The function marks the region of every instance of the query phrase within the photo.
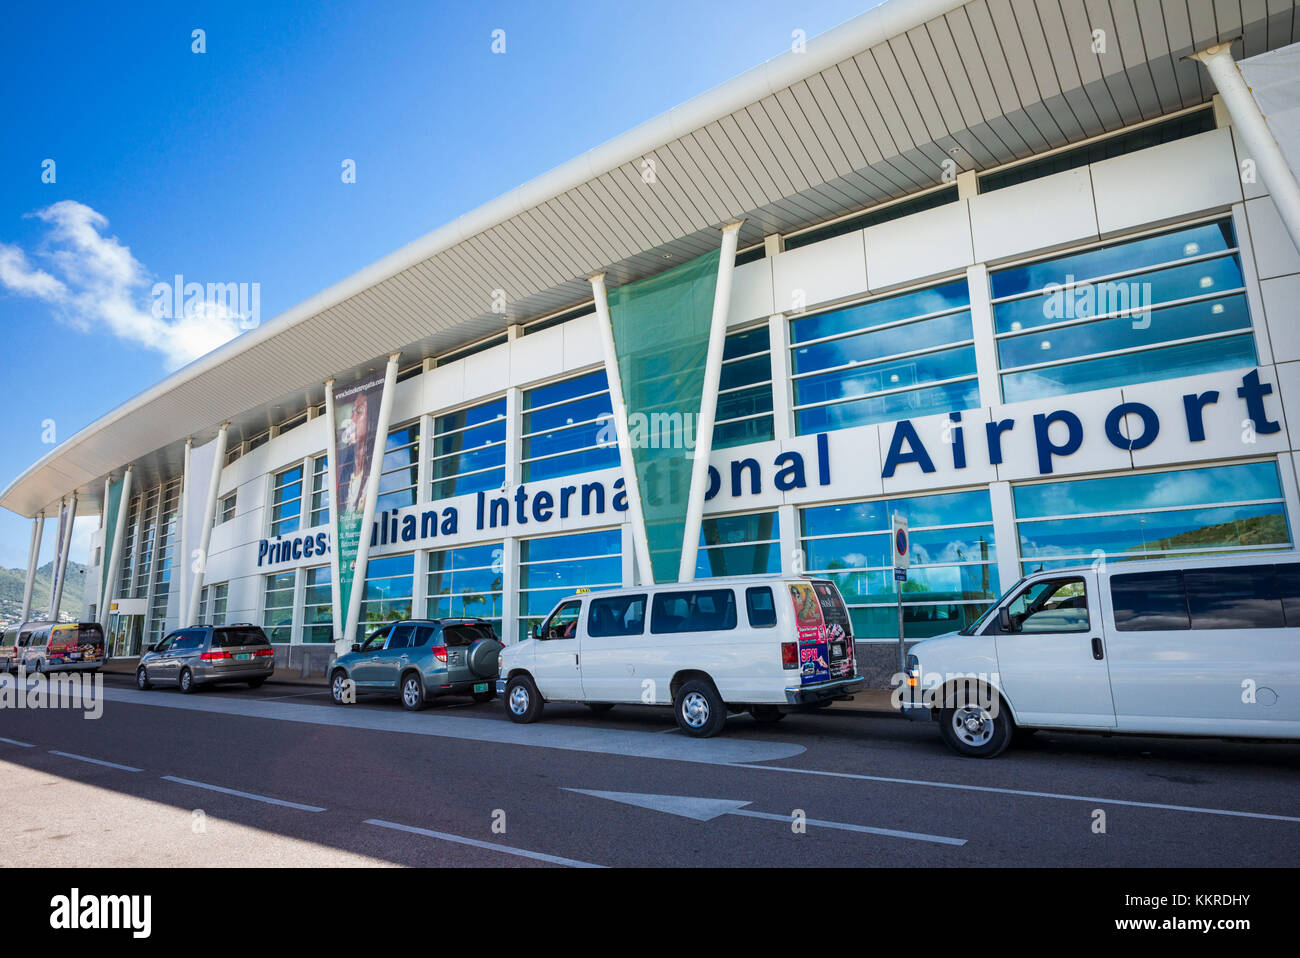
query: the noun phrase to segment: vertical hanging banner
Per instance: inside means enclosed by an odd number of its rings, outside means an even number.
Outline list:
[[[330,461],[334,474],[335,501],[334,508],[336,568],[340,610],[349,610],[364,519],[366,493],[372,471],[379,467],[373,460],[379,426],[380,410],[386,376],[378,375],[364,382],[334,390],[333,396],[334,416]]]
[[[72,522],[71,511],[74,506],[71,502],[64,501],[60,506],[56,540],[56,550],[53,562],[54,566],[51,581],[49,616],[52,620],[56,614],[55,608],[56,598],[60,595],[62,581],[66,572],[63,562],[65,537],[71,535],[70,527]]]
[[[122,502],[123,480],[114,481],[110,479],[108,489],[104,523],[104,542],[101,554],[101,581],[99,595],[101,609],[106,607],[109,600],[109,588],[111,565],[110,558],[115,552],[118,517]]]
[[[630,450],[638,484],[654,582],[676,582],[682,547],[682,532],[687,518],[692,471],[720,257],[716,250],[655,276],[610,290],[607,296],[616,355],[624,393]]]

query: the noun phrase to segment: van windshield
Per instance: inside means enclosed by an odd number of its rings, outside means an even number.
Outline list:
[[[1008,589],[994,602],[984,610],[978,618],[967,627],[959,630],[958,635],[975,635],[985,624],[998,607],[1019,589],[1026,578],[1022,577]]]

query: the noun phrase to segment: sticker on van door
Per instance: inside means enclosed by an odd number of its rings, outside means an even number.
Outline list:
[[[827,681],[830,677],[830,668],[826,626],[820,603],[810,584],[799,582],[788,585],[795,614],[799,643],[799,653],[801,684],[809,684]]]
[[[812,586],[818,598],[825,627],[830,675],[832,679],[851,677],[854,673],[854,650],[849,613],[838,591],[832,583],[824,581],[814,581]]]

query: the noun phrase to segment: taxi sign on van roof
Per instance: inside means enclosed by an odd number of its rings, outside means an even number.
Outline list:
[[[591,592],[590,588],[586,587],[580,587],[575,590],[575,594],[586,594]]]

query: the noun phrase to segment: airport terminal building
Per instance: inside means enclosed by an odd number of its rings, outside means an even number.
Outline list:
[[[86,575],[88,616],[106,624],[113,656],[132,656],[173,629],[196,622],[261,624],[291,666],[323,671],[337,639],[330,393],[393,371],[360,604],[360,624],[399,617],[484,616],[513,642],[573,589],[634,585],[646,578],[613,414],[637,382],[613,377],[592,277],[601,273],[612,291],[719,250],[723,227],[738,221],[696,575],[814,572],[833,576],[850,607],[860,660],[880,685],[897,660],[898,621],[890,551],[891,516],[907,516],[912,542],[902,621],[909,641],[961,628],[1027,570],[1142,557],[1294,547],[1300,507],[1300,274],[1293,170],[1260,152],[1260,112],[1249,115],[1222,69],[1287,51],[1300,37],[1295,3],[894,0],[477,209],[190,365],[57,447],[4,491],[0,505],[41,522],[65,507],[101,516]]]

